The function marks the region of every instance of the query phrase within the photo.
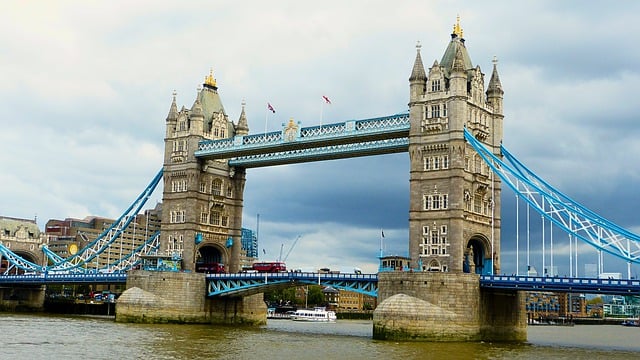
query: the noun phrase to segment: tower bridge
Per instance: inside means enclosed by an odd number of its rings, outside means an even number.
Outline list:
[[[267,313],[260,292],[270,287],[307,283],[321,283],[378,296],[379,305],[374,314],[374,337],[384,339],[465,340],[526,340],[526,319],[523,291],[542,289],[558,291],[591,291],[595,293],[638,294],[640,285],[637,280],[591,279],[501,275],[501,199],[503,182],[537,212],[579,240],[630,263],[640,263],[640,238],[580,206],[533,174],[503,147],[503,90],[495,60],[487,83],[480,67],[472,63],[458,22],[442,58],[425,71],[419,44],[409,78],[408,112],[368,119],[343,121],[320,126],[302,127],[292,119],[280,131],[250,134],[244,104],[237,122],[230,120],[222,104],[216,80],[210,73],[190,108],[178,107],[175,93],[166,118],[164,161],[162,171],[120,219],[92,245],[67,260],[45,252],[53,265],[44,266],[22,259],[0,244],[3,257],[22,269],[43,274],[1,279],[33,284],[66,280],[98,279],[98,274],[48,274],[47,270],[82,272],[83,264],[107,248],[117,234],[124,229],[159,181],[164,182],[161,232],[110,268],[129,272],[125,275],[128,290],[118,300],[117,321],[264,323]],[[377,274],[349,275],[301,273],[240,274],[242,213],[248,168],[395,153],[408,152],[410,172],[408,271],[381,272]],[[139,255],[152,253],[181,258],[184,272],[166,272],[135,270]],[[228,274],[206,275],[194,272],[198,263],[225,263]],[[100,278],[105,281],[123,281],[122,274]]]

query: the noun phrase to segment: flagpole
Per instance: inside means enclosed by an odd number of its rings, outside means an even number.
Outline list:
[[[322,129],[323,117],[323,112],[324,102],[325,102],[323,98],[321,103],[320,120],[320,130]]]
[[[268,110],[266,114],[265,112],[265,128],[264,133],[266,138],[267,129],[268,113],[269,112]]]

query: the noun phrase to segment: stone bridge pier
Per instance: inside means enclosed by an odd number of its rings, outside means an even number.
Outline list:
[[[188,272],[164,272],[138,270],[129,272],[127,279],[126,290],[118,299],[116,305],[116,322],[153,323],[201,323],[262,325],[266,324],[266,317],[267,307],[263,300],[263,294],[258,294],[245,297],[230,297],[208,298],[206,292],[206,283],[205,274]]]
[[[379,305],[374,312],[373,329],[373,339],[388,340],[438,341],[506,341],[521,342],[526,341],[526,313],[524,309],[524,293],[489,289],[481,289],[479,285],[479,276],[475,274],[458,274],[439,272],[387,272],[379,274],[378,289]]]

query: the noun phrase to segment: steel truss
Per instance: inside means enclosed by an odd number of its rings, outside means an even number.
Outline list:
[[[282,273],[248,273],[226,274],[211,274],[207,275],[208,296],[245,296],[263,292],[270,289],[307,284],[323,285],[376,297],[377,297],[377,274],[333,274],[298,272],[284,272]]]
[[[354,157],[404,152],[408,151],[408,136],[410,125],[409,114],[405,113],[382,117],[360,120],[350,120],[345,122],[309,127],[293,130],[286,128],[281,131],[250,135],[238,136],[226,139],[200,141],[198,149],[195,153],[195,157],[209,159],[229,159],[229,166],[252,167],[267,166]]]
[[[631,263],[640,263],[640,237],[604,218],[576,202],[547,183],[516,159],[503,145],[500,149],[505,161],[489,150],[465,128],[464,134],[465,138],[497,175],[522,199],[541,215],[568,233],[598,249]]]

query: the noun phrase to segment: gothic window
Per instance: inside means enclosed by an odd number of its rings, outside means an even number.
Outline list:
[[[181,131],[185,131],[187,126],[186,125],[186,121],[183,120],[179,122],[179,130]]]
[[[482,213],[482,205],[483,201],[482,196],[481,194],[476,194],[474,197],[474,212],[479,214]]]
[[[448,155],[444,155],[440,156],[426,157],[424,159],[424,170],[427,171],[444,169],[448,169],[449,167],[449,159]]]
[[[184,223],[185,221],[185,211],[183,210],[179,210],[175,211],[171,211],[170,214],[170,223]]]
[[[220,136],[221,138],[225,138],[225,130],[226,129],[222,128],[220,130]]]
[[[216,225],[219,226],[221,221],[221,216],[219,212],[212,212],[210,218],[210,222],[212,225]]]
[[[201,215],[201,223],[207,224],[209,220],[209,214],[206,212],[202,212]]]
[[[218,179],[215,179],[212,183],[212,194],[214,195],[221,196],[222,194],[222,180]]]
[[[476,156],[474,160],[475,169],[474,170],[476,173],[481,174],[482,172],[482,161],[480,157],[478,156]]]
[[[448,209],[448,194],[436,194],[432,195],[424,195],[423,200],[424,206],[424,210],[433,210]]]
[[[441,234],[447,234],[447,227],[446,225],[442,225],[440,231]]]
[[[441,84],[440,80],[432,80],[431,84],[432,86],[431,92],[440,91],[441,89]]]
[[[221,226],[226,227],[228,226],[228,217],[229,216],[225,215],[221,217]]]
[[[433,118],[437,118],[440,117],[440,106],[439,104],[437,105],[432,105],[431,108],[432,116]]]
[[[442,115],[443,117],[447,117],[447,105],[448,104],[444,103],[442,109]]]
[[[206,181],[205,183],[204,181],[200,183],[200,192],[205,193],[207,192],[206,185]]]
[[[186,180],[173,180],[172,183],[172,192],[182,192],[187,191],[187,184]]]
[[[434,210],[439,210],[441,206],[441,197],[438,195],[434,195],[432,205]]]
[[[430,210],[432,207],[432,197],[428,195],[425,195],[423,200],[424,204],[424,209],[426,210]]]
[[[229,198],[231,198],[233,193],[232,191],[232,187],[230,184],[227,188],[227,191],[226,196]]]
[[[429,232],[429,226],[423,226],[423,235],[427,235]]]
[[[215,137],[217,138],[219,134],[219,130],[218,128],[214,128],[214,135],[213,133],[214,137]]]

